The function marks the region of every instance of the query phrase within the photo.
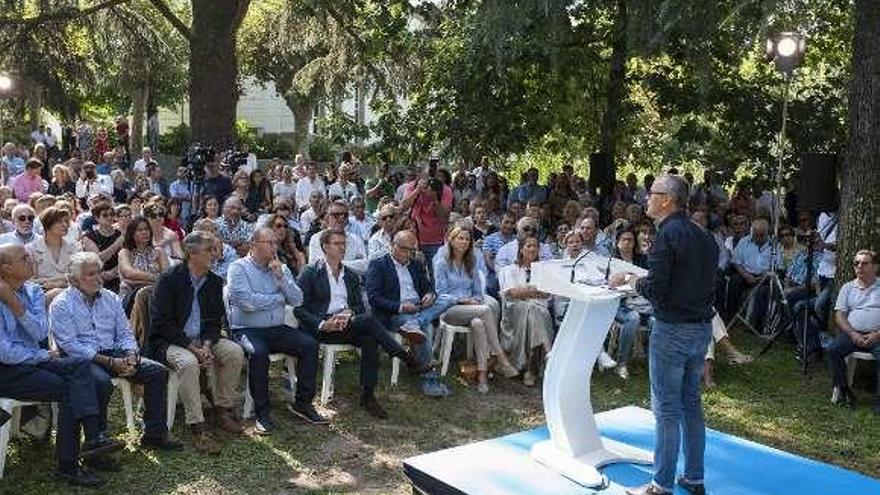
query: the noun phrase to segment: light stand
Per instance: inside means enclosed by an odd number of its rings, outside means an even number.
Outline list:
[[[781,191],[785,145],[785,135],[787,124],[791,82],[794,77],[794,71],[803,61],[805,50],[805,38],[801,34],[793,32],[783,32],[769,36],[766,43],[766,54],[768,61],[774,61],[777,69],[781,72],[784,81],[780,130],[778,135],[777,146],[778,159],[775,173],[771,213],[773,217],[771,235],[771,251],[767,321],[773,321],[778,328],[772,329],[768,341],[758,354],[759,357],[768,350],[783,331],[782,320],[782,315],[778,314],[778,310],[774,311],[774,290],[778,291],[778,296],[784,308],[787,304],[782,286],[777,274],[777,262],[779,250],[778,230],[779,226],[780,208],[783,195]]]
[[[0,102],[4,102],[12,93],[14,82],[11,76],[6,73],[0,73]],[[5,144],[4,137],[4,115],[5,111],[3,106],[0,104],[0,148]]]

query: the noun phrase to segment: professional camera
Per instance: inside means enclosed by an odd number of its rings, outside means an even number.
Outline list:
[[[236,174],[240,167],[247,164],[248,154],[247,152],[239,151],[235,150],[231,150],[226,153],[224,161],[228,165],[230,170],[230,174],[234,176]]]
[[[200,181],[204,179],[205,175],[205,166],[214,160],[216,154],[213,148],[209,146],[204,146],[199,143],[193,143],[181,161],[181,165],[187,168],[189,180],[196,181]]]

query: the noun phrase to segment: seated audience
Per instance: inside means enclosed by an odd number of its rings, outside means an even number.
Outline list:
[[[80,459],[86,463],[122,448],[122,444],[105,436],[101,429],[97,388],[88,359],[67,356],[62,357],[58,351],[46,349],[49,327],[44,296],[39,286],[28,281],[33,276],[32,263],[29,254],[22,245],[7,244],[0,247],[0,396],[25,401],[58,402],[58,411],[56,441],[57,477],[73,486],[100,487],[106,482],[81,464]],[[85,441],[80,445],[80,431],[84,431]]]
[[[349,261],[367,258],[366,253],[366,249],[363,240],[360,236],[347,231],[348,223],[348,206],[344,201],[338,200],[333,202],[328,206],[324,221],[325,229],[310,238],[308,251],[309,259],[309,264],[315,264],[323,259],[323,251],[320,245],[320,234],[329,229],[338,229],[346,231],[346,250],[344,260]]]
[[[490,357],[496,357],[498,369],[505,377],[511,378],[518,375],[519,371],[511,365],[500,344],[498,333],[498,321],[492,308],[484,302],[484,293],[470,231],[456,226],[447,236],[446,250],[440,250],[434,260],[434,269],[437,293],[442,297],[452,298],[455,304],[445,311],[441,317],[449,324],[470,327],[476,359],[477,377],[477,392],[484,394],[488,392],[488,366]]]
[[[177,263],[183,258],[179,237],[175,232],[164,225],[166,220],[167,210],[161,202],[155,201],[144,206],[143,211],[143,215],[147,220],[152,232],[152,238],[153,246],[162,250],[170,263]]]
[[[141,290],[152,286],[158,278],[170,265],[164,251],[152,244],[152,230],[147,220],[143,217],[136,217],[131,220],[126,229],[124,236],[123,244],[118,256],[119,263],[120,289],[119,295],[127,314],[130,314],[136,293]]]
[[[712,320],[712,339],[709,343],[703,369],[703,386],[710,389],[716,385],[714,378],[714,372],[715,350],[716,346],[724,350],[728,357],[728,364],[735,366],[749,363],[753,361],[753,357],[740,351],[732,343],[727,332],[726,327],[720,315],[716,313]]]
[[[339,229],[326,229],[320,236],[320,242],[324,255],[324,261],[305,267],[297,282],[303,290],[303,304],[293,310],[303,329],[315,336],[319,342],[327,344],[349,344],[358,347],[361,352],[360,383],[362,388],[360,404],[371,415],[380,419],[386,419],[388,414],[377,401],[374,393],[378,378],[378,345],[390,356],[400,358],[414,370],[423,371],[427,370],[427,363],[420,363],[414,354],[407,352],[392,336],[384,326],[372,316],[366,314],[359,276],[342,265],[347,239],[345,232]]]
[[[420,362],[429,362],[433,355],[433,331],[431,322],[438,318],[451,304],[450,300],[438,301],[424,264],[413,257],[418,250],[418,242],[414,232],[407,230],[403,230],[396,233],[393,239],[391,253],[370,262],[366,277],[366,285],[370,305],[376,318],[392,331],[398,331],[415,347]],[[422,374],[422,393],[428,396],[439,397],[448,396],[451,392],[440,380],[437,371],[430,371]]]
[[[520,370],[524,370],[523,383],[527,386],[534,386],[537,373],[543,369],[543,361],[551,346],[553,325],[549,310],[549,296],[531,285],[531,263],[538,261],[539,243],[537,237],[525,236],[518,240],[517,258],[515,262],[499,270],[498,274],[500,293],[503,297],[502,302],[501,345],[508,355],[513,366]]]
[[[538,232],[538,222],[534,218],[526,216],[519,219],[516,224],[517,239],[509,241],[499,249],[494,260],[494,264],[496,272],[507,266],[513,264],[518,258],[519,241],[527,237],[537,236]],[[539,261],[545,261],[553,259],[552,251],[548,245],[544,243],[540,243],[539,252]]]
[[[98,253],[102,263],[102,271],[101,275],[103,287],[113,292],[118,292],[119,288],[118,259],[118,254],[123,244],[124,238],[121,232],[114,227],[114,221],[118,218],[111,204],[107,202],[100,202],[92,210],[92,214],[98,221],[97,226],[84,235],[82,243],[84,251]]]
[[[33,241],[26,246],[31,253],[34,264],[34,277],[33,281],[42,287],[45,292],[56,290],[68,287],[68,277],[71,257],[80,250],[78,246],[70,243],[65,237],[69,228],[70,216],[69,212],[55,207],[50,207],[43,211],[40,218],[44,228],[44,236]],[[53,292],[48,298],[54,297],[57,292]]]
[[[15,230],[0,235],[0,245],[7,244],[26,245],[41,237],[34,231],[35,213],[32,207],[26,204],[19,204],[11,210],[12,223]]]
[[[771,270],[771,244],[768,234],[769,226],[766,220],[758,219],[753,222],[751,234],[741,239],[737,244],[733,251],[732,265],[735,271],[730,278],[728,293],[728,311],[735,313],[741,306],[743,297],[748,290],[770,282],[766,277]],[[762,331],[763,321],[766,311],[768,292],[764,292],[755,295],[747,308],[746,320],[755,330]]]
[[[229,268],[233,262],[239,258],[234,248],[223,242],[218,233],[216,223],[208,219],[204,218],[196,221],[193,227],[193,232],[199,231],[211,234],[214,239],[213,243],[212,256],[211,271],[218,275],[226,282]]]
[[[369,240],[367,250],[370,261],[383,257],[390,252],[393,235],[396,233],[398,224],[398,207],[388,204],[380,208],[376,214],[377,224],[379,228],[373,233]]]
[[[214,237],[204,232],[193,232],[184,239],[185,262],[177,265],[166,271],[158,278],[150,311],[152,326],[148,348],[151,356],[165,364],[178,375],[180,383],[179,394],[185,410],[185,421],[193,435],[193,446],[200,452],[215,455],[220,453],[220,446],[208,430],[202,407],[200,381],[201,369],[209,369],[216,381],[216,388],[212,393],[217,425],[228,433],[240,433],[244,430],[233,412],[238,403],[237,389],[244,358],[242,348],[234,342],[223,337],[221,331],[226,314],[223,302],[223,280],[210,270]]]
[[[113,389],[112,377],[121,377],[144,386],[144,435],[140,443],[143,448],[165,450],[182,450],[182,445],[169,439],[166,421],[166,386],[168,375],[166,369],[160,364],[149,359],[140,357],[138,347],[122,307],[115,295],[102,287],[102,263],[97,253],[81,252],[73,255],[70,265],[70,278],[71,286],[63,290],[50,304],[50,329],[61,352],[65,355],[90,361],[97,388],[102,431],[108,431],[107,412]],[[120,466],[110,458],[101,458],[104,470]]]
[[[252,235],[253,231],[253,225],[245,221],[242,216],[243,208],[242,202],[233,195],[224,202],[223,207],[223,216],[217,220],[218,233],[225,243],[229,244],[235,249],[239,256],[246,256],[250,247],[248,242]]]
[[[277,240],[271,229],[260,227],[254,231],[250,244],[250,253],[232,264],[229,269],[228,319],[233,336],[241,344],[248,356],[248,379],[256,415],[256,431],[261,434],[271,433],[275,426],[270,414],[268,371],[269,355],[275,353],[283,353],[297,358],[296,371],[297,381],[294,403],[288,407],[292,413],[312,424],[324,424],[328,421],[314,409],[312,402],[315,395],[316,377],[318,366],[318,344],[316,338],[306,330],[287,326],[285,319],[285,309],[287,305],[295,307],[303,303],[303,296],[290,271],[276,258]]]
[[[856,404],[856,397],[848,385],[845,358],[852,353],[857,351],[871,353],[880,364],[880,281],[877,277],[878,267],[877,253],[869,250],[859,250],[855,256],[853,262],[855,278],[842,286],[838,294],[835,306],[835,321],[839,329],[839,333],[827,349],[828,360],[834,388],[832,398],[833,403],[853,408]],[[878,381],[873,404],[873,413],[880,416],[880,381]],[[880,366],[876,366],[876,372],[880,379]]]

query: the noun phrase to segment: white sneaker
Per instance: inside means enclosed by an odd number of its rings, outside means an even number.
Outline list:
[[[603,351],[600,354],[597,361],[600,371],[604,371],[608,369],[614,368],[617,364],[607,353]]]
[[[629,377],[628,370],[625,364],[621,364],[617,366],[616,365],[615,372],[619,378],[620,377],[623,380],[628,380]]]

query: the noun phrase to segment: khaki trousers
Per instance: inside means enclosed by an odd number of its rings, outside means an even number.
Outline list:
[[[205,370],[216,377],[215,406],[223,408],[232,408],[236,406],[237,390],[244,361],[244,354],[242,348],[236,343],[227,339],[221,339],[211,347],[214,358],[211,369]],[[185,420],[188,425],[203,423],[204,419],[201,400],[201,392],[199,380],[200,374],[200,369],[198,361],[195,355],[187,349],[173,345],[168,348],[166,355],[166,361],[171,369],[177,373],[180,381],[179,396],[185,410]]]
[[[481,371],[487,371],[487,364],[490,355],[498,355],[502,353],[498,332],[498,323],[495,314],[490,306],[486,304],[474,305],[465,305],[459,304],[447,309],[442,318],[449,324],[459,326],[469,326],[471,330],[477,369]]]

